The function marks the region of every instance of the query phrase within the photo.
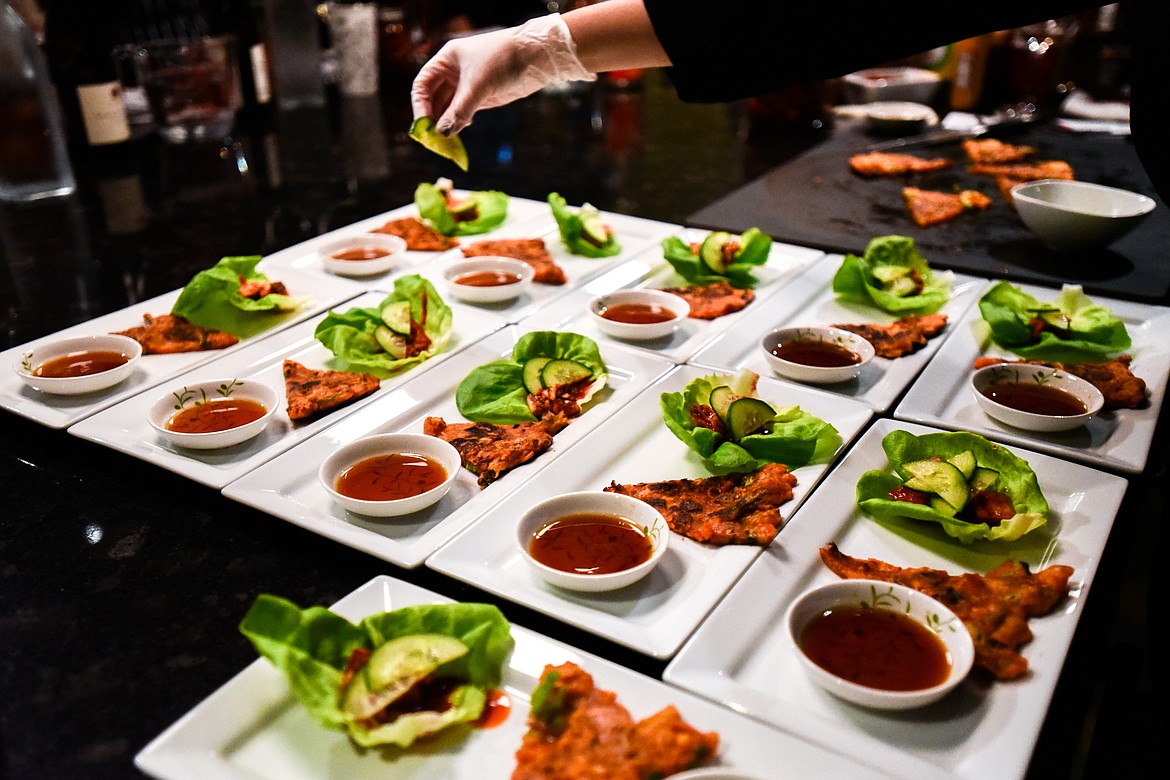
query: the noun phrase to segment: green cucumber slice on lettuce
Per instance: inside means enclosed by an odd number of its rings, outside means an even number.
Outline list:
[[[343,312],[330,310],[316,327],[314,333],[315,338],[332,352],[347,370],[366,371],[384,377],[417,365],[441,350],[451,335],[454,315],[428,280],[416,274],[401,277],[395,281],[393,290],[376,308],[355,307]],[[381,312],[388,304],[399,301],[409,302],[411,318],[414,322],[423,322],[423,330],[431,341],[430,347],[416,356],[396,359],[384,350],[375,337],[375,332],[383,323]],[[425,322],[422,316],[425,295]]]
[[[241,276],[246,281],[267,281],[268,277],[255,269],[263,257],[256,255],[224,257],[213,266],[196,274],[183,289],[170,312],[202,327],[220,330],[242,338],[252,336],[275,325],[287,314],[300,308],[307,299],[272,293],[255,300],[241,296],[239,292]]]
[[[725,280],[732,286],[740,289],[754,288],[760,280],[752,273],[752,269],[767,263],[773,240],[757,228],[750,228],[737,238],[729,234],[718,232],[710,234],[694,249],[677,236],[666,237],[661,244],[665,258],[679,275],[692,284],[703,285]],[[708,263],[703,260],[700,251],[703,245],[712,243],[721,244],[733,240],[737,245],[728,264],[718,261]],[[717,269],[712,266],[724,266]]]
[[[575,211],[569,208],[566,200],[557,193],[550,193],[547,199],[557,224],[563,244],[572,254],[592,258],[611,257],[621,252],[621,247],[612,230],[602,223],[599,211],[586,203]]]
[[[462,236],[482,234],[490,231],[502,224],[507,216],[509,197],[505,193],[497,191],[478,191],[467,193],[466,200],[474,203],[477,213],[476,218],[465,221],[458,221],[449,209],[443,190],[435,184],[422,183],[416,188],[414,199],[421,218],[445,236]]]
[[[965,543],[983,539],[990,540],[1012,541],[1046,524],[1049,507],[1033,471],[1026,461],[980,435],[967,432],[934,433],[917,436],[901,429],[885,435],[882,445],[893,471],[869,470],[862,475],[856,486],[857,504],[868,514],[876,518],[904,517],[939,523],[947,534]],[[894,500],[888,494],[904,485],[913,476],[903,468],[904,464],[932,459],[953,460],[967,452],[975,456],[974,470],[985,469],[999,473],[991,488],[1004,494],[1010,499],[1016,514],[994,525],[946,515],[930,506]]]
[[[588,393],[579,402],[583,405],[604,386],[607,378],[607,370],[597,345],[592,339],[575,333],[550,331],[533,331],[520,337],[514,347],[510,359],[494,361],[473,369],[456,388],[456,403],[460,414],[470,421],[496,424],[511,424],[537,421],[528,404],[529,389],[525,386],[523,371],[525,363],[535,358],[569,359],[590,369],[593,381]]]
[[[285,675],[292,691],[314,719],[328,728],[345,732],[356,744],[366,747],[387,744],[407,747],[419,738],[455,724],[474,721],[482,712],[486,699],[486,689],[500,684],[502,666],[513,646],[509,623],[495,606],[484,604],[445,604],[412,606],[366,617],[356,625],[323,607],[301,608],[286,599],[266,594],[258,597],[239,626],[258,652]],[[342,705],[348,699],[341,683],[352,652],[361,649],[373,652],[393,641],[408,639],[413,651],[425,650],[427,642],[449,636],[465,646],[467,651],[426,671],[437,677],[450,677],[461,681],[451,695],[451,706],[439,712],[427,711],[405,713],[384,724],[356,717]],[[393,680],[375,678],[380,691],[395,684]]]
[[[464,172],[468,171],[469,163],[466,149],[462,141],[457,135],[445,136],[435,130],[435,121],[429,117],[419,117],[413,121],[409,130],[409,136],[430,151],[453,162]]]
[[[833,278],[832,288],[838,299],[847,302],[877,307],[886,312],[900,316],[934,313],[949,301],[953,274],[949,272],[934,273],[928,263],[916,250],[914,240],[905,236],[892,235],[872,238],[861,257],[851,254],[845,255],[841,266]],[[913,293],[917,286],[914,275],[923,283],[921,292]]]
[[[1093,302],[1078,285],[1064,285],[1054,301],[1045,304],[1008,282],[1000,281],[995,283],[980,299],[979,308],[991,331],[991,337],[996,344],[1027,359],[1069,363],[1105,361],[1129,348],[1132,343],[1124,322],[1107,308]],[[1038,318],[1048,323],[1036,336],[1031,323]]]
[[[767,463],[782,463],[792,470],[832,455],[841,443],[838,431],[829,423],[803,411],[797,406],[775,408],[775,414],[766,433],[752,433],[734,442],[729,436],[696,424],[690,412],[693,407],[711,404],[712,391],[725,385],[738,397],[756,397],[757,374],[749,370],[743,370],[733,375],[712,374],[692,380],[681,392],[661,393],[660,404],[663,421],[675,436],[701,457],[705,466],[714,473],[755,471]]]

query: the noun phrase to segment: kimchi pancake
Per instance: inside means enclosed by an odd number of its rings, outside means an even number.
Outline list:
[[[553,442],[553,436],[569,423],[568,418],[560,414],[552,414],[539,421],[502,425],[476,422],[468,423],[448,423],[440,417],[427,417],[424,423],[424,433],[441,439],[453,445],[459,453],[464,467],[477,475],[479,487],[486,487],[509,470],[532,460],[550,448]]]
[[[195,325],[179,315],[166,314],[154,316],[149,314],[144,314],[145,324],[115,333],[135,339],[142,345],[143,354],[167,354],[222,349],[236,344],[240,340],[235,336],[225,332]]]
[[[500,239],[479,241],[469,245],[462,246],[461,251],[467,257],[492,256],[505,256],[522,261],[533,267],[535,274],[533,278],[534,282],[552,285],[561,285],[566,283],[567,279],[563,269],[557,264],[540,238],[530,239]]]
[[[372,374],[310,369],[294,361],[286,359],[283,364],[288,415],[291,420],[304,419],[342,406],[372,393],[380,387],[380,379]]]

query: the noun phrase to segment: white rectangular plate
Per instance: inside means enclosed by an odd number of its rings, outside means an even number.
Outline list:
[[[284,282],[293,296],[309,296],[310,300],[272,329],[245,339],[228,349],[171,354],[155,354],[142,356],[130,377],[107,390],[78,396],[56,396],[39,393],[23,383],[12,369],[26,352],[42,344],[59,339],[120,331],[143,324],[143,314],[168,314],[182,290],[175,290],[62,330],[0,353],[0,407],[53,428],[64,428],[88,416],[194,367],[235,351],[282,328],[307,319],[333,305],[359,294],[361,287],[338,277],[323,280],[316,274],[274,267],[266,259],[257,268],[274,279]]]
[[[1132,371],[1146,381],[1150,399],[1146,408],[1114,410],[1097,415],[1086,425],[1069,431],[1044,433],[1022,430],[1000,423],[985,414],[974,397],[970,383],[975,359],[985,356],[1019,358],[991,342],[990,331],[977,306],[973,306],[895,410],[896,418],[936,425],[947,428],[977,432],[994,439],[1120,471],[1140,473],[1144,470],[1164,398],[1170,367],[1170,308],[1094,297],[1094,301],[1108,308],[1124,321],[1133,343],[1129,353],[1133,356]],[[1042,301],[1055,300],[1056,290],[1020,285],[1021,289]]]
[[[668,337],[645,342],[617,339],[601,331],[589,311],[590,302],[596,297],[622,289],[658,289],[686,284],[665,259],[659,246],[648,250],[640,256],[595,277],[559,301],[555,307],[548,307],[533,316],[530,322],[534,326],[571,330],[601,341],[624,344],[655,353],[679,363],[685,362],[704,344],[721,333],[740,330],[756,312],[771,310],[773,297],[800,271],[825,257],[819,250],[774,243],[767,263],[754,273],[761,281],[755,289],[756,299],[743,310],[711,320],[688,318]],[[699,241],[706,233],[679,230],[675,232],[686,241]]]
[[[531,463],[513,470],[483,489],[478,486],[475,475],[463,468],[448,494],[431,508],[405,517],[377,519],[350,513],[338,506],[320,485],[317,474],[321,462],[341,445],[371,434],[406,431],[421,433],[426,416],[440,416],[448,422],[464,422],[455,405],[455,388],[475,367],[510,354],[521,330],[512,326],[487,337],[431,371],[396,388],[386,396],[225,488],[224,495],[347,545],[407,568],[419,566],[425,558],[581,437],[671,367],[669,363],[628,350],[603,348],[601,353],[609,371],[609,382],[583,414],[555,436],[553,447]]]
[[[342,733],[326,729],[312,719],[292,694],[283,675],[263,659],[256,660],[156,738],[135,757],[137,768],[160,780],[320,780],[324,778],[395,780],[503,780],[510,777],[526,727],[530,697],[546,664],[576,663],[593,676],[598,688],[614,691],[636,720],[674,704],[684,719],[700,730],[720,733],[720,747],[713,764],[769,780],[827,777],[871,778],[886,777],[859,758],[850,759],[811,744],[784,731],[773,729],[662,683],[519,626],[511,626],[515,645],[503,673],[502,688],[511,701],[512,710],[504,724],[492,729],[456,729],[407,749],[359,750]],[[380,575],[344,598],[331,609],[354,622],[368,615],[412,605],[449,602],[441,596],[393,578]]]
[[[905,777],[1006,778],[1023,777],[1126,485],[1125,479],[1041,454],[1018,451],[1032,466],[1051,508],[1048,528],[1037,530],[1015,543],[980,542],[965,546],[945,535],[936,524],[912,521],[879,523],[861,514],[855,504],[854,485],[865,470],[889,468],[880,440],[893,429],[919,434],[938,430],[881,419],[868,430],[820,488],[795,514],[766,554],[759,559],[672,662],[663,674],[666,680],[765,721],[781,725],[846,755],[865,756],[870,765]],[[838,578],[821,563],[817,550],[834,541],[843,553],[857,558],[876,558],[901,567],[929,567],[957,573],[986,572],[1007,558],[1026,561],[1034,571],[1054,563],[1075,567],[1069,596],[1052,614],[1028,621],[1036,637],[1021,649],[1031,669],[1024,678],[1010,682],[968,682],[944,700],[917,711],[886,713],[844,703],[817,687],[803,671],[783,629],[786,608],[803,591]]]
[[[673,533],[665,558],[647,578],[627,588],[604,594],[575,594],[549,586],[530,572],[517,547],[514,528],[518,518],[528,507],[559,493],[580,490],[600,490],[612,482],[635,483],[710,476],[701,462],[662,422],[659,407],[660,393],[681,391],[689,381],[709,372],[694,367],[680,366],[618,411],[561,458],[553,462],[426,561],[427,566],[656,658],[671,657],[704,617],[760,553],[761,547],[750,545],[707,546]],[[846,445],[868,421],[872,411],[863,405],[814,391],[761,379],[757,395],[776,406],[799,405],[802,409],[835,425]],[[780,507],[786,517],[804,500],[828,468],[828,464],[812,464],[793,471],[798,480],[792,503]]]
[[[416,206],[412,202],[391,210],[330,231],[270,255],[266,260],[276,266],[293,268],[333,276],[318,259],[318,251],[321,247],[338,239],[353,235],[361,235],[377,229],[390,220],[419,215]],[[548,211],[548,205],[539,201],[523,198],[510,197],[507,217],[501,225],[483,237],[496,234],[500,231],[524,225]],[[402,266],[394,268],[394,272],[432,261],[440,252],[407,251],[402,260]],[[387,273],[369,277],[353,278],[354,282],[366,288],[385,289]],[[467,190],[456,190],[461,194],[466,194]]]
[[[781,295],[769,301],[768,306],[749,311],[740,325],[712,340],[690,359],[691,363],[725,370],[749,368],[765,376],[775,376],[763,353],[761,339],[777,327],[804,325],[825,325],[841,323],[892,322],[898,318],[877,308],[839,302],[832,291],[832,280],[844,259],[839,255],[828,255],[788,284]],[[888,410],[924,367],[954,329],[955,323],[972,305],[988,284],[987,280],[955,274],[950,301],[939,311],[948,315],[948,328],[917,352],[897,359],[874,358],[857,379],[849,382],[823,386],[826,390],[866,403],[878,412]]]
[[[382,380],[379,390],[351,404],[297,425],[288,420],[284,389],[283,362],[287,357],[313,369],[336,369],[333,354],[312,336],[320,317],[286,329],[269,338],[166,381],[153,392],[142,393],[90,417],[71,427],[69,433],[108,446],[218,489],[379,397],[416,375],[444,361],[468,345],[505,325],[504,321],[495,315],[453,303],[453,333],[443,351],[409,370]],[[281,400],[279,409],[265,430],[251,441],[219,450],[191,450],[174,446],[160,437],[147,421],[147,412],[158,399],[186,385],[214,379],[256,379],[276,389]],[[374,307],[387,296],[382,292],[369,292],[337,308]]]

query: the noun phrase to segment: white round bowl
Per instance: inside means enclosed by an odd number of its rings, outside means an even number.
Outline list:
[[[229,378],[208,381],[170,388],[165,395],[159,397],[147,412],[147,420],[159,435],[174,446],[197,450],[219,449],[243,443],[260,434],[267,426],[277,410],[281,399],[277,392],[265,383],[252,380]],[[182,408],[188,408],[197,403],[225,398],[224,389],[234,398],[242,398],[255,401],[263,405],[267,411],[263,416],[249,423],[222,431],[203,433],[184,433],[168,430],[166,426],[167,421]]]
[[[875,353],[872,344],[862,337],[849,331],[836,328],[816,326],[778,328],[768,333],[761,339],[761,347],[768,363],[774,372],[786,378],[810,384],[829,384],[843,382],[856,378],[871,361]],[[854,352],[861,358],[859,363],[837,367],[824,367],[802,364],[777,357],[771,351],[786,340],[823,341],[837,344]]]
[[[905,101],[930,104],[943,80],[938,73],[924,68],[896,66],[871,68],[848,74],[842,78],[844,95],[849,103],[869,103],[877,101]]]
[[[670,334],[689,316],[690,307],[687,301],[679,296],[662,290],[652,289],[630,289],[611,292],[593,299],[589,305],[589,312],[594,322],[601,331],[617,338],[632,340],[650,340],[664,337]],[[607,308],[627,304],[637,304],[656,305],[673,312],[674,318],[663,322],[642,324],[621,322],[605,318],[602,314]]]
[[[437,437],[415,433],[388,433],[372,435],[355,440],[341,447],[324,460],[319,469],[319,478],[323,487],[333,500],[348,511],[374,517],[394,517],[420,511],[438,502],[450,489],[461,468],[460,455],[453,445]],[[380,501],[362,500],[343,495],[336,490],[337,479],[344,470],[367,458],[396,453],[409,453],[423,456],[439,463],[448,474],[443,483],[425,492],[403,499]]]
[[[516,538],[522,557],[536,574],[550,584],[570,590],[589,592],[600,592],[614,590],[628,586],[647,576],[659,563],[667,549],[670,535],[669,527],[660,513],[647,503],[625,495],[600,491],[582,491],[559,495],[536,504],[524,513],[517,524]],[[584,574],[567,572],[544,565],[533,558],[528,548],[535,533],[555,519],[580,514],[601,514],[621,517],[644,529],[653,546],[649,559],[641,564],[619,572],[600,574]]]
[[[385,234],[365,233],[338,238],[322,244],[318,250],[320,261],[326,269],[339,275],[354,277],[362,277],[385,273],[393,268],[407,249],[406,243],[401,237]],[[348,260],[336,258],[333,254],[352,248],[372,248],[385,250],[389,253],[382,257],[365,260]]]
[[[453,296],[463,301],[471,303],[498,303],[514,299],[523,293],[530,285],[535,274],[533,267],[527,263],[513,258],[492,256],[482,256],[453,262],[443,270],[443,278]],[[463,275],[478,272],[498,272],[520,276],[520,281],[509,284],[486,286],[478,286],[457,283],[455,279]]]
[[[689,770],[670,775],[670,780],[763,780],[760,776],[746,774],[731,768],[719,767],[709,767]]]
[[[1103,247],[1121,238],[1146,218],[1156,205],[1153,199],[1138,193],[1091,183],[1056,179],[1046,179],[1016,184],[1011,191],[1014,205],[1022,221],[1049,248],[1061,252],[1093,249]]]
[[[1032,431],[1049,432],[1068,430],[1085,424],[1102,410],[1104,399],[1102,392],[1090,382],[1067,372],[1041,365],[1018,363],[1003,363],[984,367],[975,371],[971,378],[971,388],[979,405],[987,415],[1007,425]],[[1046,384],[1068,393],[1085,405],[1087,409],[1086,413],[1074,415],[1047,415],[1020,410],[1003,404],[987,396],[984,391],[996,385],[1016,382],[1032,384]]]
[[[954,613],[940,602],[916,590],[892,583],[861,579],[846,579],[816,587],[802,594],[788,607],[785,622],[788,637],[803,667],[813,680],[828,692],[844,700],[867,707],[886,710],[904,710],[919,707],[937,701],[959,685],[971,670],[974,660],[974,643],[966,627]],[[804,629],[812,619],[833,608],[862,605],[890,609],[907,615],[936,633],[945,646],[951,661],[950,671],[944,682],[932,687],[915,691],[888,691],[857,684],[839,677],[815,663],[800,649],[799,638]]]
[[[883,100],[868,104],[865,115],[867,128],[877,133],[890,134],[911,134],[922,131],[931,126],[939,124],[938,114],[929,106],[919,103],[904,101],[887,101]]]
[[[44,343],[22,354],[21,359],[14,364],[14,370],[24,383],[43,393],[58,395],[77,395],[106,389],[124,380],[134,371],[136,362],[142,354],[141,344],[130,337],[112,334],[104,334],[63,339]],[[38,367],[50,360],[85,351],[101,351],[120,352],[129,359],[120,366],[98,373],[75,377],[44,377],[34,374]]]

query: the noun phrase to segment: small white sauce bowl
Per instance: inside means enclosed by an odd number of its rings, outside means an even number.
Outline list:
[[[973,373],[971,379],[971,388],[979,405],[987,415],[1001,422],[1014,427],[1037,432],[1053,432],[1069,430],[1085,424],[1102,410],[1104,397],[1100,390],[1090,382],[1067,372],[1040,365],[1020,363],[1001,363],[980,368]],[[1015,382],[1045,384],[1068,393],[1085,405],[1087,409],[1086,413],[1075,415],[1047,415],[1020,410],[1003,404],[985,395],[984,391],[996,385]]]
[[[385,234],[366,233],[348,236],[329,241],[321,245],[318,250],[321,263],[328,270],[339,275],[354,277],[363,277],[385,273],[393,268],[407,248],[406,242],[401,237]],[[382,257],[366,260],[346,260],[333,257],[334,253],[356,248],[372,248],[385,250],[389,253]]]
[[[601,491],[582,491],[559,495],[541,502],[527,510],[517,523],[516,540],[522,556],[535,574],[550,584],[569,590],[588,592],[601,592],[619,589],[630,585],[645,577],[658,565],[667,549],[670,535],[669,527],[661,514],[647,503],[629,496]],[[620,517],[645,530],[652,544],[651,556],[644,563],[622,571],[603,574],[584,574],[567,572],[544,565],[532,557],[529,547],[534,534],[542,528],[557,519],[580,514],[600,514]]]
[[[21,359],[14,364],[14,370],[23,382],[42,393],[57,395],[78,395],[107,389],[126,379],[134,370],[136,361],[142,354],[142,348],[139,342],[129,337],[115,334],[104,334],[63,339],[42,344],[21,355]],[[51,360],[68,355],[88,351],[102,351],[119,352],[129,357],[126,363],[103,372],[75,377],[48,377],[38,376],[34,373],[39,366]]]
[[[650,289],[630,289],[611,292],[593,299],[589,305],[589,312],[593,321],[602,332],[617,338],[631,340],[650,340],[664,337],[670,334],[689,316],[690,306],[684,298],[662,290]],[[656,305],[668,310],[674,315],[672,319],[658,323],[647,323],[643,324],[620,322],[603,317],[602,312],[611,307],[629,304]]]
[[[862,337],[849,331],[837,328],[814,326],[776,328],[761,339],[761,347],[768,363],[774,372],[786,378],[810,384],[832,384],[855,379],[871,361],[875,353],[872,344]],[[778,357],[771,351],[784,341],[822,341],[840,345],[856,353],[860,358],[860,362],[840,367],[819,367],[791,361]]]
[[[277,410],[281,399],[275,390],[265,383],[246,379],[227,378],[195,383],[172,389],[157,399],[147,412],[148,423],[169,443],[178,447],[200,450],[220,449],[243,443],[259,435],[267,426]],[[182,408],[189,408],[197,403],[222,399],[227,397],[247,399],[260,403],[267,411],[263,416],[249,423],[222,431],[202,433],[183,433],[170,430],[166,427],[167,421]]]
[[[1125,190],[1086,182],[1051,179],[1016,184],[1011,190],[1014,206],[1022,221],[1048,247],[1059,252],[1093,249],[1103,247],[1121,238],[1144,220],[1155,207],[1155,201],[1147,196]]]
[[[436,503],[445,496],[450,489],[461,468],[461,457],[453,445],[437,437],[416,433],[388,433],[368,436],[353,441],[339,448],[322,462],[318,474],[322,486],[334,501],[348,511],[372,517],[395,517],[420,511]],[[379,501],[357,499],[339,493],[336,489],[337,479],[346,469],[368,458],[396,453],[407,453],[423,456],[440,464],[446,473],[446,478],[440,485],[417,495],[402,499]]]
[[[746,774],[731,768],[717,767],[709,767],[707,768],[693,769],[670,775],[670,780],[763,780],[759,776]]]
[[[513,258],[492,256],[482,256],[453,262],[443,270],[443,278],[453,296],[463,301],[471,303],[497,303],[511,300],[521,295],[530,285],[535,274],[533,267],[525,262]],[[497,272],[520,276],[520,281],[509,284],[486,286],[477,286],[458,283],[455,279],[466,274],[480,272]]]
[[[802,594],[788,608],[785,619],[787,635],[804,669],[816,683],[830,693],[844,700],[867,707],[885,710],[905,710],[923,706],[938,700],[958,686],[971,670],[974,660],[974,644],[969,632],[960,619],[945,605],[920,592],[898,584],[864,579],[846,579],[816,587]],[[951,662],[949,674],[941,684],[917,691],[888,691],[857,684],[837,676],[812,661],[799,646],[799,637],[811,620],[831,609],[863,605],[889,609],[907,615],[936,633],[945,646]]]
[[[938,115],[932,108],[924,104],[906,101],[878,101],[868,105],[866,113],[866,124],[871,131],[890,134],[901,133],[905,134],[923,131],[927,127],[938,124]]]

